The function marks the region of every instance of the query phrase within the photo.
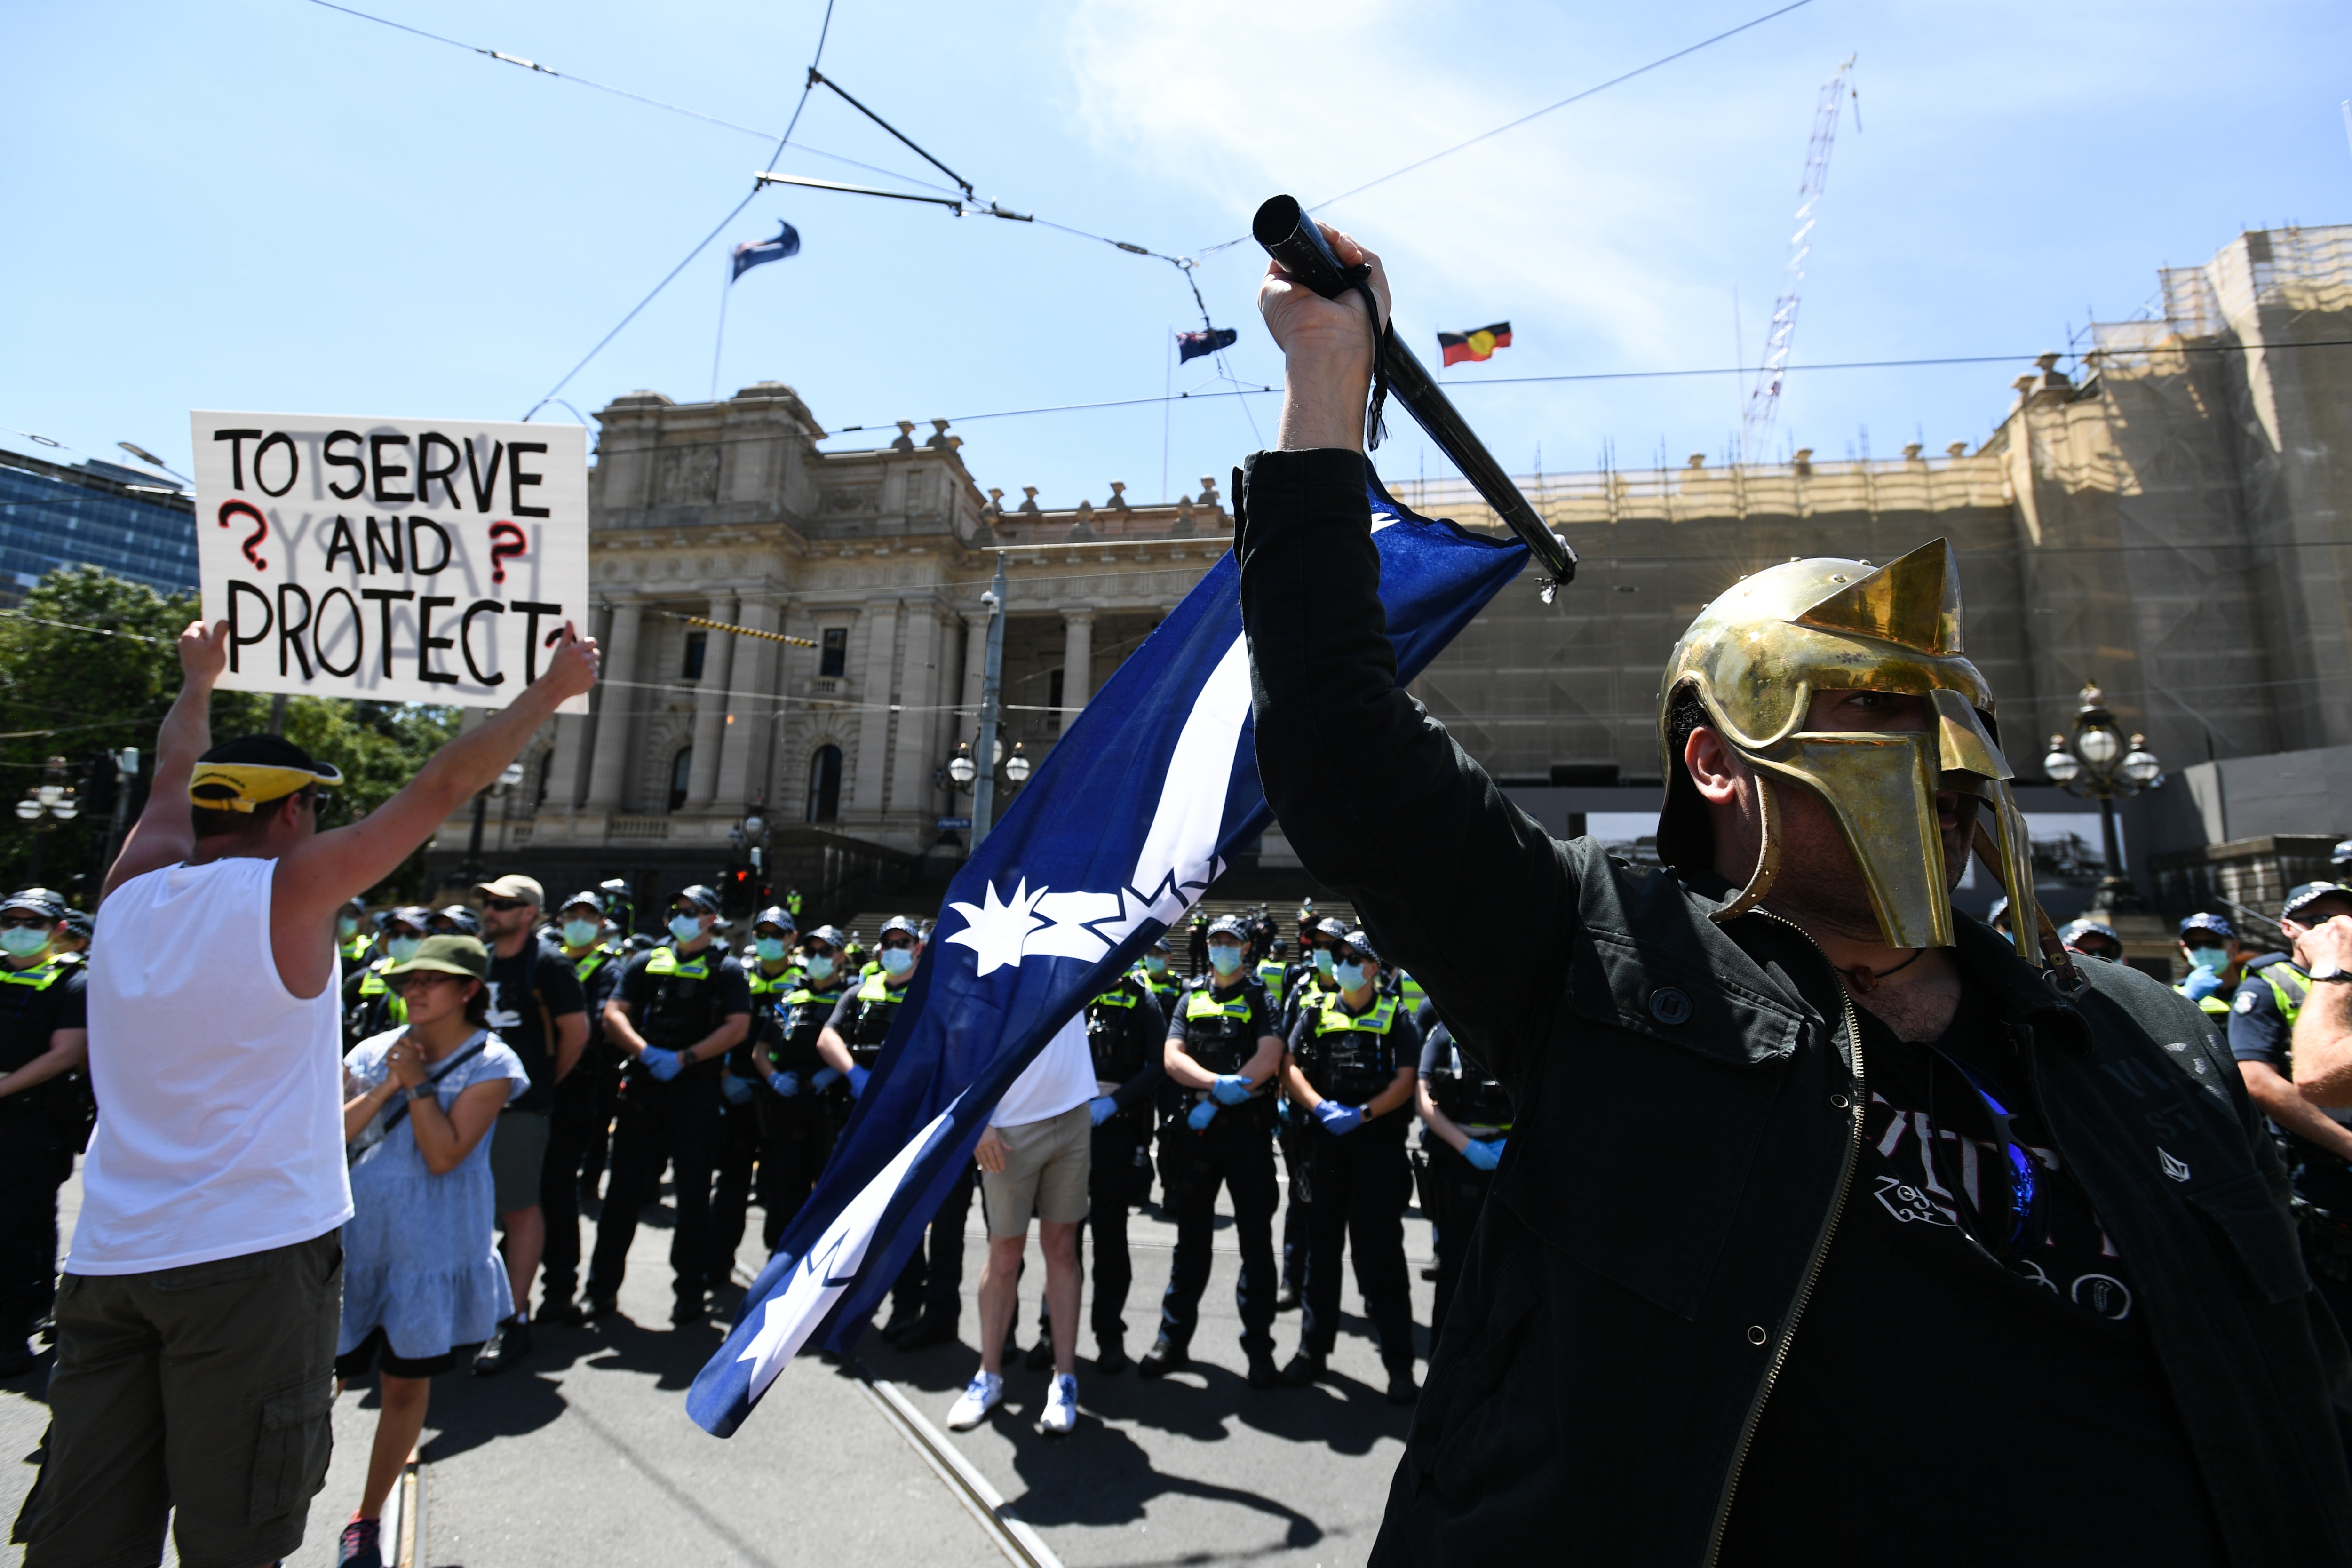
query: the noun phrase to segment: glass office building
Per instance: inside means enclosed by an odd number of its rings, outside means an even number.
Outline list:
[[[172,483],[144,472],[95,459],[71,466],[0,448],[0,605],[15,604],[47,573],[62,565],[88,564],[167,593],[197,591],[198,577],[193,500]]]

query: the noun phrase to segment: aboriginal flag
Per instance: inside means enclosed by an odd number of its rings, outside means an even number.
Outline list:
[[[1465,333],[1439,332],[1438,337],[1444,364],[1449,366],[1464,360],[1483,362],[1491,358],[1495,350],[1511,346],[1511,328],[1507,321],[1495,323]]]

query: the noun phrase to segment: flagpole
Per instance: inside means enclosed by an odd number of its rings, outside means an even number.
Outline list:
[[[972,809],[971,850],[975,855],[990,829],[992,810],[1006,589],[1003,552],[998,552],[992,587],[982,598],[989,615],[979,729],[973,759],[977,765]]]
[[[711,376],[709,401],[715,404],[718,400],[719,381],[728,301],[731,291],[731,284],[734,279],[730,255],[729,274],[722,283],[721,307],[719,311]]]

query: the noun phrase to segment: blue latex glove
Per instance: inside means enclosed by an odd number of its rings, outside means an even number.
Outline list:
[[[1195,1131],[1204,1131],[1217,1111],[1218,1107],[1213,1100],[1200,1101],[1186,1118],[1187,1125]]]
[[[1252,1087],[1246,1078],[1237,1074],[1217,1076],[1212,1086],[1211,1092],[1218,1102],[1224,1105],[1238,1105],[1249,1098]]]
[[[839,1070],[827,1067],[814,1072],[810,1080],[810,1085],[813,1089],[821,1091],[828,1088],[843,1077]]]
[[[1102,1125],[1118,1110],[1115,1100],[1108,1096],[1097,1098],[1088,1102],[1091,1125],[1097,1128]]]
[[[853,1099],[860,1097],[871,1076],[870,1070],[862,1067],[853,1066],[847,1076]]]
[[[1317,1103],[1315,1113],[1325,1131],[1336,1135],[1343,1135],[1357,1130],[1362,1123],[1364,1118],[1360,1110],[1328,1099]]]
[[[780,1097],[793,1098],[800,1092],[801,1085],[797,1073],[788,1071],[777,1070],[770,1072],[767,1081],[770,1088]]]
[[[2180,987],[2181,994],[2192,1001],[2200,1000],[2220,991],[2222,984],[2220,976],[2210,968],[2200,966],[2190,970]]]
[[[1475,1168],[1483,1172],[1490,1172],[1496,1169],[1502,1152],[1504,1139],[1469,1140],[1462,1152],[1465,1159]]]
[[[656,1080],[668,1081],[676,1078],[682,1069],[684,1065],[680,1053],[657,1047],[646,1047],[641,1054],[638,1061]]]
[[[749,1080],[730,1072],[721,1078],[722,1097],[730,1103],[738,1105],[748,1104],[753,1096],[753,1084]]]

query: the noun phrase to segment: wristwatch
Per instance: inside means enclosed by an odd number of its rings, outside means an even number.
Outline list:
[[[2306,977],[2313,983],[2335,983],[2352,984],[2352,972],[2338,968],[2326,971],[2315,971]]]
[[[413,1104],[421,1100],[433,1097],[436,1091],[429,1082],[415,1086],[406,1090],[406,1100]]]

